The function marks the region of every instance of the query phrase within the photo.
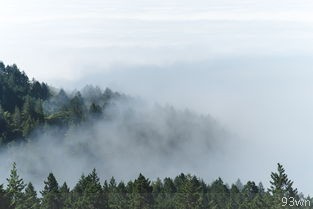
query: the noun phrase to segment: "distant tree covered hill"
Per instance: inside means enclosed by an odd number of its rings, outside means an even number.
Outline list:
[[[34,79],[30,80],[26,74],[18,69],[17,65],[6,66],[0,61],[0,144],[6,144],[13,141],[26,139],[33,130],[49,126],[58,126],[66,129],[72,125],[76,125],[93,117],[97,117],[101,116],[103,109],[110,99],[120,97],[120,94],[113,92],[108,88],[103,92],[98,88],[90,86],[85,87],[85,97],[78,91],[69,95],[62,89],[58,91],[52,89],[45,83],[38,82]]]

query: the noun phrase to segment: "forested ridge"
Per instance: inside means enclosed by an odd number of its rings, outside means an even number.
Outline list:
[[[134,180],[117,182],[113,176],[110,180],[101,181],[95,169],[88,175],[83,175],[71,189],[66,183],[60,184],[54,174],[50,173],[44,183],[44,188],[38,192],[31,183],[27,183],[19,176],[17,167],[14,163],[6,183],[0,186],[0,209],[262,209],[301,208],[313,208],[311,197],[305,197],[294,188],[293,183],[288,177],[282,165],[278,164],[277,171],[271,173],[270,188],[266,189],[261,183],[257,184],[251,180],[243,184],[239,181],[231,185],[227,184],[220,178],[210,184],[200,178],[187,174],[181,174],[174,178],[157,179],[153,181],[141,174]],[[30,78],[15,65],[7,66],[0,62],[0,146],[4,147],[12,143],[21,142],[29,140],[34,132],[42,132],[55,128],[64,135],[73,127],[78,127],[84,124],[89,124],[100,118],[106,119],[105,108],[115,100],[127,98],[125,96],[107,89],[103,91],[99,88],[90,86],[85,87],[82,91],[76,91],[69,93],[61,89],[56,89],[42,82]],[[282,197],[290,198],[288,204],[282,207]]]
[[[35,130],[56,126],[65,130],[72,126],[76,126],[93,118],[100,117],[104,108],[109,102],[111,98],[121,97],[121,95],[108,89],[101,91],[100,88],[89,86],[85,87],[86,97],[82,97],[81,92],[77,91],[69,95],[63,89],[57,90],[48,86],[46,83],[41,83],[34,79],[30,80],[26,74],[20,71],[16,65],[6,66],[0,61],[0,146],[14,141],[24,140]]]

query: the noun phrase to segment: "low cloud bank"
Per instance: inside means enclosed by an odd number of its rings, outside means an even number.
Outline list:
[[[108,106],[103,114],[103,118],[89,122],[83,125],[71,128],[64,134],[61,130],[53,129],[49,130],[44,133],[38,133],[26,143],[11,145],[0,153],[1,160],[0,165],[2,169],[0,175],[2,184],[8,175],[12,162],[16,162],[21,176],[27,181],[31,181],[41,189],[43,181],[47,176],[49,172],[53,172],[60,182],[67,181],[71,187],[83,173],[88,173],[95,167],[102,179],[113,177],[125,181],[136,177],[140,172],[152,179],[159,177],[174,176],[182,172],[192,173],[207,179],[212,179],[216,178],[213,167],[218,170],[220,160],[227,149],[227,142],[229,135],[211,116],[202,116],[187,110],[181,111],[169,106],[150,105],[134,100],[128,101],[117,101]]]

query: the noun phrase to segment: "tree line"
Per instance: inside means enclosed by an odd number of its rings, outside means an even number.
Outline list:
[[[309,197],[305,197],[293,188],[293,183],[288,177],[282,165],[278,163],[278,170],[271,174],[270,188],[266,190],[261,183],[257,185],[254,181],[249,181],[243,185],[239,179],[236,183],[229,186],[220,178],[210,184],[207,184],[196,176],[181,174],[174,178],[167,178],[151,181],[141,173],[136,180],[126,182],[117,182],[113,177],[108,181],[101,182],[95,169],[88,175],[82,175],[78,182],[71,190],[65,182],[60,186],[54,175],[50,173],[45,181],[43,190],[38,194],[32,183],[25,184],[23,179],[18,174],[15,162],[14,162],[6,186],[0,184],[0,209],[264,209],[301,208],[306,209],[313,208],[313,200]],[[283,198],[290,202],[283,206]]]

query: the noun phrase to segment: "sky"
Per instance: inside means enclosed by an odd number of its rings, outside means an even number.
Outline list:
[[[187,108],[202,114],[209,114],[216,118],[220,123],[237,135],[245,142],[245,147],[238,148],[239,161],[234,175],[247,180],[268,181],[270,173],[275,167],[277,162],[282,162],[301,192],[313,194],[312,189],[308,183],[311,179],[313,169],[309,166],[313,159],[311,152],[313,134],[311,130],[313,118],[312,108],[313,104],[312,92],[313,86],[312,58],[313,50],[313,1],[277,0],[196,0],[192,1],[182,0],[132,0],[93,0],[89,1],[75,0],[32,0],[26,1],[10,0],[0,0],[0,59],[7,64],[15,63],[30,76],[54,86],[69,89],[78,89],[87,84],[93,84],[113,89],[160,104],[169,104],[182,109]]]

